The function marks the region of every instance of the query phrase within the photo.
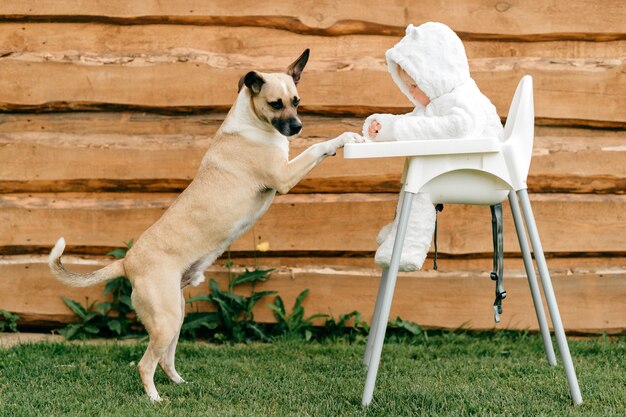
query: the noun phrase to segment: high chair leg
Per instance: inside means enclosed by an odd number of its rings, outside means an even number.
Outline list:
[[[398,227],[396,235],[390,264],[387,275],[387,281],[384,290],[378,321],[374,335],[370,334],[370,338],[374,336],[370,362],[368,369],[365,386],[362,398],[362,403],[365,407],[371,403],[385,335],[388,320],[399,267],[412,201],[415,194],[410,192],[404,191],[403,198]]]
[[[521,214],[517,197],[514,191],[509,192],[509,201],[523,259],[529,285],[544,345],[544,349],[550,366],[556,366],[556,359],[549,328],[534,267]]]
[[[369,367],[371,356],[371,352],[376,332],[376,329],[379,324],[380,312],[382,301],[383,295],[385,291],[387,280],[388,269],[386,267],[382,272],[381,278],[377,295],[375,307],[366,346],[363,362],[367,367]]]
[[[532,246],[534,254],[545,295],[560,353],[563,362],[572,400],[577,405],[582,403],[582,398],[571,356],[565,334],[550,277],[541,243],[537,229],[528,194],[526,189],[522,189],[517,192],[521,205],[526,225]]]

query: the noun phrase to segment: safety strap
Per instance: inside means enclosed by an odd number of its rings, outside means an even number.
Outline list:
[[[433,269],[436,270],[438,269],[437,261],[438,257],[437,240],[437,213],[443,211],[443,204],[436,204],[435,207],[436,213],[436,217],[434,233],[434,252]]]
[[[503,282],[503,264],[504,260],[503,239],[503,229],[502,208],[502,204],[490,205],[492,217],[492,233],[494,250],[493,255],[493,272],[491,272],[490,276],[492,280],[496,281],[495,293],[496,297],[493,305],[494,309],[494,319],[496,323],[500,323],[500,314],[502,314],[502,300],[506,298],[507,293],[504,289]]]

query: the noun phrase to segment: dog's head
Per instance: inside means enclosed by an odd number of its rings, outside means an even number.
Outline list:
[[[262,73],[251,70],[239,80],[239,91],[245,85],[251,92],[251,103],[253,111],[260,120],[270,125],[285,136],[291,136],[301,132],[302,124],[297,115],[297,110],[300,100],[296,86],[300,79],[303,70],[309,58],[309,49],[306,49],[301,56],[290,65],[285,73]]]

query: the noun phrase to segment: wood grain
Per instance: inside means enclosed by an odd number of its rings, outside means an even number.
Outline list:
[[[269,0],[209,1],[110,0],[105,2],[10,0],[0,2],[0,222],[0,254],[32,254],[0,256],[0,309],[18,312],[31,325],[56,325],[73,319],[59,296],[100,298],[101,286],[79,290],[64,287],[49,275],[44,254],[61,234],[67,238],[69,253],[101,254],[142,233],[169,205],[195,174],[201,156],[235,97],[237,80],[248,69],[283,70],[305,47],[312,48],[312,57],[300,85],[305,133],[292,142],[292,154],[345,131],[361,131],[362,117],[375,112],[405,112],[411,107],[385,71],[384,52],[403,36],[405,26],[431,20],[448,23],[464,41],[474,78],[504,118],[516,84],[525,73],[534,76],[537,130],[528,185],[567,331],[620,333],[626,329],[624,300],[626,296],[626,172],[624,139],[626,134],[626,9],[621,0],[585,1],[464,0],[451,4],[440,0],[278,2]],[[278,290],[289,306],[303,288],[311,288],[306,312],[345,313],[357,308],[368,319],[372,312],[379,271],[372,262],[376,233],[393,215],[402,160],[347,161],[338,156],[319,166],[288,195],[278,198],[268,213],[232,247],[236,262],[281,267],[263,288]],[[493,284],[488,278],[491,252],[490,217],[487,207],[447,206],[439,219],[440,273],[432,271],[430,259],[421,273],[400,276],[393,313],[428,327],[492,329]],[[503,328],[537,329],[510,216],[506,214],[505,236],[507,291]],[[104,258],[67,256],[65,262],[73,269],[86,272],[110,261]],[[206,273],[224,282],[224,269],[216,265]],[[269,241],[270,252],[254,253],[255,243]],[[262,322],[273,320],[268,308],[255,313]]]
[[[158,218],[176,197],[170,194],[78,193],[59,193],[55,194],[7,194],[0,196],[0,250],[13,253],[21,246],[30,251],[32,247],[51,247],[60,236],[64,236],[69,246],[93,246],[116,247],[123,241],[137,237]],[[254,228],[231,245],[233,251],[253,251],[257,242],[269,241],[271,251],[373,251],[377,248],[375,238],[380,228],[392,219],[397,201],[397,194],[295,194],[277,197],[267,213],[255,224]],[[545,252],[626,253],[624,237],[626,233],[626,195],[533,194],[531,198]],[[447,205],[445,211],[439,218],[439,249],[441,253],[454,255],[491,253],[492,247],[489,209],[479,206]],[[505,251],[513,253],[519,252],[509,212],[505,206]]]
[[[5,54],[18,52],[41,53],[71,51],[80,51],[101,56],[101,61],[115,56],[138,57],[148,54],[207,52],[219,54],[234,54],[254,57],[281,56],[296,58],[305,47],[312,50],[312,61],[331,59],[354,59],[366,57],[382,59],[386,50],[394,45],[405,34],[387,36],[383,35],[351,34],[331,37],[327,36],[295,33],[269,27],[239,26],[235,27],[217,26],[166,25],[162,24],[121,26],[93,23],[5,23],[0,26],[0,50]],[[562,40],[524,42],[498,39],[484,40],[463,39],[468,58],[529,57],[539,57],[555,59],[582,58],[608,59],[623,56],[626,49],[626,40],[599,42],[586,38],[580,41]]]
[[[322,266],[333,268],[339,268],[358,269],[362,268],[380,270],[374,260],[374,252],[357,253],[353,252],[346,252],[342,254],[324,253],[312,253],[309,257],[298,254],[290,256],[274,256],[279,255],[271,252],[241,253],[231,253],[230,260],[237,266],[245,267],[257,264],[265,267],[278,268],[282,267],[295,268],[318,268]],[[618,267],[626,270],[626,258],[611,256],[591,256],[573,253],[552,253],[548,258],[548,262],[551,273],[558,274],[573,274],[576,270],[593,268],[598,269]],[[478,271],[487,278],[492,270],[492,253],[488,253],[481,257],[475,257],[471,255],[454,255],[438,254],[438,272],[469,271]],[[511,271],[516,270],[521,271],[525,268],[520,254],[505,253],[504,263],[505,267],[505,276]],[[433,272],[433,255],[431,251],[422,268],[422,272],[428,271]],[[224,267],[229,260],[227,254],[217,260],[214,265]]]
[[[262,58],[198,52],[135,57],[118,56],[106,57],[67,51],[56,53],[16,53],[0,58],[0,70],[5,76],[0,79],[0,111],[104,110],[112,108],[152,111],[192,111],[223,110],[230,107],[235,98],[237,81],[246,70],[253,68],[269,71],[282,71],[294,57],[268,57]],[[537,117],[553,119],[575,119],[580,121],[626,123],[625,59],[559,59],[514,57],[510,58],[481,58],[470,61],[473,76],[481,89],[492,101],[502,116],[506,116],[512,95],[520,78],[528,73],[534,77],[535,113]],[[302,111],[356,114],[360,115],[377,112],[404,112],[410,108],[409,103],[389,77],[382,59],[365,59],[312,61],[299,87],[303,102]]]
[[[231,1],[221,0],[202,2],[190,0],[171,2],[148,0],[130,3],[123,0],[114,0],[106,2],[77,2],[69,0],[42,3],[36,0],[10,0],[0,4],[0,16],[6,21],[104,22],[111,24],[169,24],[267,26],[308,34],[339,35],[349,33],[373,33],[401,35],[409,22],[417,24],[427,21],[443,21],[466,37],[489,38],[502,35],[519,40],[552,39],[555,34],[576,39],[588,39],[591,33],[596,40],[614,39],[624,33],[623,23],[626,17],[622,2],[618,0],[608,0],[595,4],[580,0],[566,2],[509,0],[496,3],[484,0],[467,0],[455,3],[453,7],[441,0],[422,1],[418,3],[407,0],[361,2],[354,0],[339,2],[319,2],[307,4],[292,2],[274,2],[270,0],[242,0],[234,8]]]
[[[213,134],[219,126],[223,116],[181,118],[157,116],[133,119],[134,115],[101,115],[85,114],[68,117],[57,115],[0,116],[0,160],[6,161],[0,167],[0,192],[137,191],[178,192],[185,188],[193,177]],[[626,132],[577,129],[537,128],[529,185],[533,192],[620,193],[626,192],[626,149],[622,145]],[[345,160],[340,155],[328,159],[304,179],[292,192],[300,193],[398,192],[403,159]],[[305,127],[303,135],[291,142],[291,155],[295,156],[315,142],[334,137],[344,131],[360,131],[362,119],[304,116],[302,120]]]
[[[481,271],[423,272],[399,275],[391,317],[400,316],[404,319],[414,321],[425,327],[486,329],[501,328],[538,330],[527,282],[521,271],[507,270],[506,287],[508,296],[504,303],[504,313],[500,324],[494,327],[492,313],[493,284]],[[565,328],[568,332],[595,333],[618,333],[626,329],[626,312],[623,300],[626,295],[626,270],[618,268],[583,268],[564,273],[553,272],[552,278]],[[269,281],[257,285],[256,290],[277,290],[287,306],[291,306],[297,295],[306,288],[312,290],[304,303],[307,314],[320,313],[337,315],[358,309],[369,322],[373,310],[380,272],[371,269],[337,268],[282,268],[273,273]],[[0,276],[11,276],[12,280],[0,280],[0,308],[20,314],[24,324],[56,325],[76,319],[60,299],[62,295],[78,301],[102,299],[102,285],[80,289],[66,287],[50,275],[45,257],[24,256],[0,258]],[[66,257],[64,263],[73,270],[83,272],[94,270],[111,261],[100,258],[82,258]],[[270,311],[262,301],[255,310],[255,319],[265,323],[275,321]],[[206,272],[206,276],[216,278],[221,285],[225,285],[226,272],[225,268],[213,267]],[[187,292],[187,296],[209,291],[204,284]],[[196,304],[187,310],[206,309],[206,306]]]

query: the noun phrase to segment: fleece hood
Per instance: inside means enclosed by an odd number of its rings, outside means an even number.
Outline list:
[[[411,24],[406,28],[406,35],[400,42],[386,52],[386,56],[389,72],[401,91],[417,106],[421,106],[411,95],[407,86],[401,80],[398,73],[398,66],[405,70],[423,92],[432,100],[450,92],[470,79],[469,67],[464,47],[459,37],[447,26],[441,23],[429,22],[416,27]]]

